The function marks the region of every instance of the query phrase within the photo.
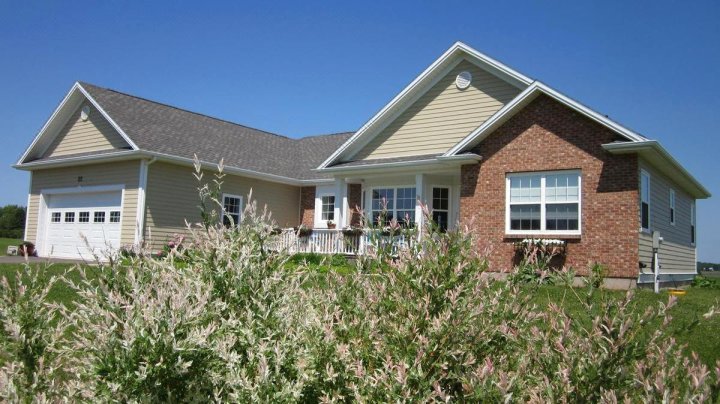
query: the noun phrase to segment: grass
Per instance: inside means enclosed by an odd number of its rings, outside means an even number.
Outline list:
[[[680,296],[677,303],[670,312],[673,318],[668,330],[681,344],[687,344],[687,352],[695,351],[704,363],[713,369],[720,356],[720,317],[716,316],[705,320],[702,316],[714,306],[720,307],[720,290],[692,287],[685,296]],[[524,292],[531,295],[531,301],[541,309],[552,302],[562,305],[571,317],[581,322],[589,322],[595,313],[588,313],[584,308],[583,302],[586,298],[585,289],[570,289],[565,287],[544,285],[537,287],[527,286]],[[317,272],[318,277],[313,277],[318,286],[325,282],[322,274],[332,271],[347,273],[354,271],[354,266],[342,257],[325,258],[319,259],[311,254],[291,258],[287,265],[288,269],[292,270],[307,262],[310,269]],[[648,307],[656,307],[660,303],[667,303],[668,293],[664,291],[656,295],[651,290],[637,289],[633,301],[635,310],[643,311]],[[68,277],[78,280],[79,276],[74,264],[30,264],[37,270],[43,271],[47,276],[60,275],[66,273]],[[76,299],[76,294],[65,285],[59,284],[51,290],[49,300],[69,305]],[[589,298],[591,302],[598,303],[602,294],[613,299],[621,300],[626,295],[624,291],[603,290]],[[16,272],[22,268],[22,264],[0,264],[0,277],[6,276],[12,281],[15,277]],[[650,328],[661,326],[654,323]]]
[[[691,287],[685,296],[679,296],[676,305],[669,311],[673,321],[668,325],[668,331],[679,343],[687,345],[686,352],[695,351],[704,363],[712,369],[720,358],[720,336],[716,330],[720,330],[720,316],[715,316],[709,319],[702,318],[713,306],[720,307],[720,290]],[[590,321],[593,316],[600,313],[587,313],[582,302],[586,299],[585,289],[570,289],[565,287],[544,285],[535,289],[527,286],[528,293],[532,293],[532,302],[536,304],[541,308],[552,302],[560,304],[572,318],[582,322]],[[649,307],[657,307],[661,303],[668,303],[669,293],[663,289],[658,295],[648,289],[636,289],[632,302],[636,311],[643,312]],[[625,295],[626,291],[602,290],[588,300],[596,305],[601,299],[600,292],[613,299],[621,300]],[[661,325],[657,323],[649,326],[648,333]]]
[[[0,238],[0,256],[5,256],[7,251],[7,247],[11,245],[19,246],[22,241],[23,240],[18,239],[4,238]]]

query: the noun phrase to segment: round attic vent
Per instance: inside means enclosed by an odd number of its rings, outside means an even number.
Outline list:
[[[463,71],[458,74],[456,78],[455,83],[458,89],[464,90],[464,89],[468,88],[472,80],[472,76],[470,72],[467,71]]]
[[[81,109],[81,113],[80,117],[82,121],[87,121],[89,117],[90,109],[90,107],[86,105]]]

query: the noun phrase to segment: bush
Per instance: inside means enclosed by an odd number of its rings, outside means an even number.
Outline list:
[[[309,259],[299,260],[296,271],[283,270],[290,258],[267,249],[274,232],[268,213],[249,202],[239,225],[227,228],[209,221],[191,229],[180,262],[172,249],[163,259],[141,254],[126,257],[128,266],[106,265],[76,282],[65,279],[81,297],[70,308],[45,303],[47,285],[31,278],[30,284],[3,284],[0,316],[5,334],[0,341],[4,365],[0,371],[0,391],[6,400],[44,400],[148,402],[191,401],[273,402],[360,401],[570,401],[574,402],[659,401],[704,401],[718,398],[717,377],[664,333],[665,327],[649,329],[655,320],[670,321],[667,312],[674,300],[642,314],[635,311],[631,292],[621,301],[603,297],[595,304],[570,287],[567,293],[582,303],[590,321],[570,317],[559,304],[543,312],[532,305],[518,284],[492,281],[484,275],[487,260],[475,253],[475,242],[466,231],[439,232],[429,226],[410,249],[358,258],[359,271],[344,275],[328,272],[323,283],[308,284]],[[208,197],[202,206],[219,206],[214,196],[223,181],[200,185]],[[586,289],[595,290],[596,282],[590,281]]]
[[[700,275],[696,275],[693,280],[691,284],[694,287],[710,289],[720,289],[720,281],[717,279],[711,278],[704,276]]]

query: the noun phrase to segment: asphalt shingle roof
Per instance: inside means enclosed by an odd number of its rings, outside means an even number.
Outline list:
[[[348,132],[295,139],[256,129],[112,90],[85,83],[80,84],[141,150],[188,158],[196,154],[202,161],[217,162],[223,159],[226,166],[234,167],[301,180],[322,179],[330,177],[312,170],[320,164],[353,134]]]

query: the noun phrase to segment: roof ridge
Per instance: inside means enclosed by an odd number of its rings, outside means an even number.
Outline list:
[[[213,116],[207,114],[201,113],[184,108],[161,102],[138,96],[124,92],[109,88],[103,87],[86,82],[78,81],[81,86],[91,86],[99,89],[116,93],[125,96],[148,102],[195,115],[214,120],[249,129],[290,140],[297,140],[284,135],[253,127]]]

